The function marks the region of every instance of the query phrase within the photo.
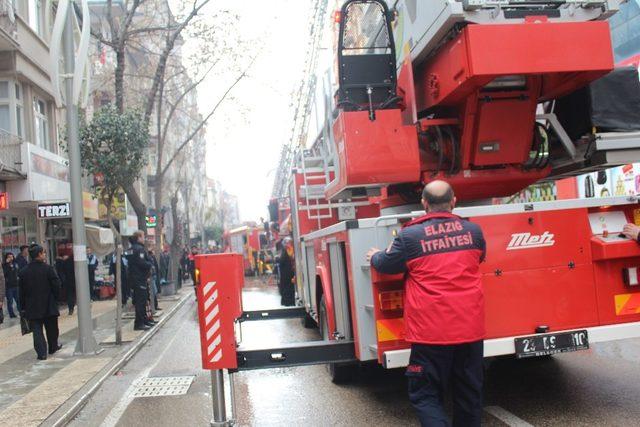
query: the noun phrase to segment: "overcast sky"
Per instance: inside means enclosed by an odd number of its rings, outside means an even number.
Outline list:
[[[262,216],[267,217],[267,206],[271,193],[281,147],[290,137],[293,116],[292,95],[300,84],[309,34],[308,23],[311,0],[214,0],[207,13],[211,15],[217,8],[225,8],[238,15],[238,23],[229,28],[231,39],[238,38],[244,42],[245,47],[239,49],[245,65],[257,53],[257,58],[245,79],[234,88],[229,99],[225,101],[210,120],[207,127],[207,170],[210,177],[220,181],[225,190],[239,197],[241,221],[257,220]],[[205,116],[240,73],[232,68],[232,60],[220,62],[199,89],[199,108]],[[188,43],[186,50],[192,49]]]

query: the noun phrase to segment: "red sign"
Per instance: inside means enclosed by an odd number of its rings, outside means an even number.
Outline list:
[[[0,210],[6,210],[9,208],[8,197],[8,193],[6,192],[0,192]]]
[[[241,294],[244,280],[243,259],[240,254],[210,254],[195,256],[196,272],[196,289],[198,300],[198,311],[203,369],[216,370],[237,368],[235,329],[235,322],[242,314]]]

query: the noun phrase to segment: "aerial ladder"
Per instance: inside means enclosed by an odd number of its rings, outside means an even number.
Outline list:
[[[625,222],[640,222],[640,207],[636,196],[500,205],[491,205],[487,199],[509,196],[535,183],[640,161],[639,70],[628,68],[615,70],[608,19],[618,11],[624,0],[397,0],[346,0],[335,16],[335,66],[323,83],[324,121],[313,144],[299,148],[296,162],[322,157],[327,179],[320,200],[333,211],[331,217],[309,219],[302,164],[293,162],[288,186],[295,244],[299,308],[228,314],[230,322],[301,316],[307,326],[318,325],[322,341],[249,350],[244,343],[236,348],[233,370],[326,363],[335,382],[347,379],[358,363],[373,362],[392,369],[408,365],[409,345],[404,339],[404,278],[375,272],[364,262],[367,249],[386,246],[406,221],[424,214],[418,211],[422,186],[435,179],[450,181],[461,205],[453,213],[481,225],[487,240],[487,260],[481,267],[486,305],[485,357],[512,355],[523,358],[583,350],[593,343],[640,336],[640,245],[619,235]],[[600,108],[603,91],[615,99],[613,111]]]

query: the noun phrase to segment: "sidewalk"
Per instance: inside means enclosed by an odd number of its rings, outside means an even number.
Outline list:
[[[81,357],[73,355],[77,339],[77,314],[70,316],[66,314],[66,308],[62,308],[59,320],[60,337],[59,341],[64,347],[45,361],[37,361],[31,334],[22,336],[18,319],[6,319],[0,327],[0,426],[38,426],[61,406],[66,403],[86,384],[115,361],[128,353],[135,345],[141,345],[145,334],[151,334],[153,330],[146,332],[133,330],[133,320],[127,316],[123,318],[123,345],[115,346],[115,316],[116,300],[92,302],[92,314],[94,326],[94,335],[102,350],[95,356]],[[193,286],[185,286],[173,297],[159,297],[159,304],[162,310],[156,313],[156,319],[161,321],[186,301],[193,296]],[[162,323],[154,328],[161,327]]]

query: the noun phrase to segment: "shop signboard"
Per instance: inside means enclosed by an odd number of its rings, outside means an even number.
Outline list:
[[[9,206],[8,199],[8,193],[6,192],[0,192],[0,210],[8,210]]]
[[[58,203],[44,203],[38,204],[37,209],[37,215],[38,219],[54,219],[69,218],[71,217],[70,204],[69,202],[60,202]]]

